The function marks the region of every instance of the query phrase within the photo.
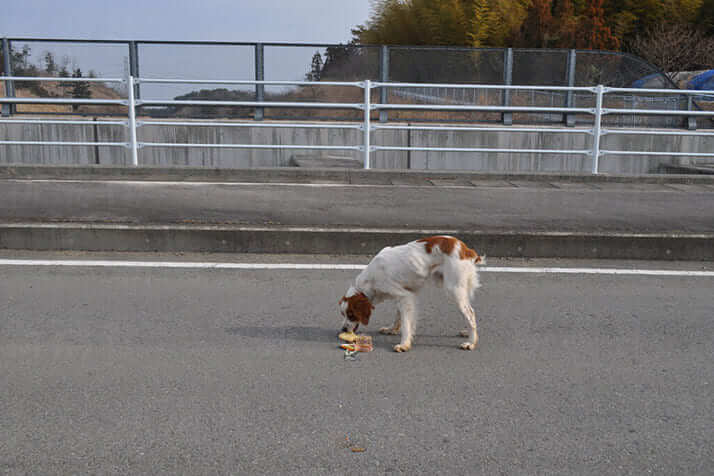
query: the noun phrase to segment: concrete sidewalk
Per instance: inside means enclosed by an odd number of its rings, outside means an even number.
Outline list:
[[[443,233],[458,235],[482,253],[493,256],[714,260],[714,176],[651,175],[638,177],[547,174],[481,174],[452,172],[290,168],[237,170],[80,167],[5,166],[0,171],[0,248],[152,251],[210,251],[371,254],[386,246],[430,234]]]

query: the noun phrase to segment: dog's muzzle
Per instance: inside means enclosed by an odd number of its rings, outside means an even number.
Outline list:
[[[341,332],[350,332],[349,326],[346,324],[342,326]],[[355,323],[354,327],[352,328],[351,332],[355,333],[357,330],[359,326],[359,323]]]

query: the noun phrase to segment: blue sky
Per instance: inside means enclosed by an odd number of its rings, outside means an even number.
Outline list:
[[[5,0],[0,8],[0,37],[19,38],[56,38],[110,40],[144,40],[324,43],[344,43],[351,40],[351,29],[367,21],[371,7],[369,0],[71,0]],[[150,77],[187,77],[199,79],[255,79],[253,47],[174,47],[142,45],[139,51],[141,76]],[[41,65],[43,53],[50,50],[61,64],[63,59],[69,68],[80,67],[84,73],[92,70],[101,77],[118,77],[124,75],[127,52],[126,46],[66,44],[31,42],[31,63]],[[265,79],[300,80],[308,70],[315,47],[266,50]],[[154,94],[164,97],[172,97],[191,89],[180,86],[162,86]],[[28,43],[22,42],[12,44],[17,49]],[[147,92],[160,87],[147,85]]]
[[[5,0],[0,11],[0,36],[17,37],[62,37],[86,39],[200,40],[251,42],[255,41],[268,42],[335,43],[349,41],[351,28],[366,21],[370,10],[370,0],[107,0]]]

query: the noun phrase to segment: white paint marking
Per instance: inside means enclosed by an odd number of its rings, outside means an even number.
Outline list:
[[[367,265],[359,264],[325,264],[303,263],[242,263],[220,262],[181,262],[147,261],[93,260],[46,260],[24,259],[0,259],[0,266],[33,266],[68,267],[106,267],[197,269],[279,270],[363,270]],[[502,267],[484,266],[479,268],[479,272],[534,274],[574,274],[657,276],[714,277],[714,271],[673,270],[651,269],[597,268],[535,267]]]
[[[714,277],[714,271],[667,270],[643,269],[600,268],[574,268],[552,267],[480,267],[479,271],[486,272],[548,274],[590,274],[613,275],[629,275],[652,276],[677,276],[700,277]]]
[[[9,179],[8,181],[23,183],[70,183],[116,185],[147,186],[181,186],[192,187],[215,186],[236,186],[243,187],[247,186],[274,187],[280,187],[284,186],[310,188],[326,188],[330,187],[345,188],[364,188],[368,187],[377,188],[445,188],[474,189],[478,187],[467,185],[442,184],[437,187],[429,183],[425,176],[423,184],[390,184],[368,183],[352,183],[344,182],[337,178],[332,182],[327,181],[314,183],[298,182],[236,182],[214,181],[178,181],[122,180],[113,180],[91,179],[87,180],[67,179]],[[557,191],[561,189],[554,188],[545,190]]]
[[[12,259],[0,259],[0,265],[21,266],[56,266],[79,267],[125,267],[148,268],[176,268],[199,269],[215,269],[278,270],[362,270],[366,265],[352,264],[313,264],[271,263],[242,263],[220,262],[174,262],[152,261],[129,261],[107,260],[34,260]]]

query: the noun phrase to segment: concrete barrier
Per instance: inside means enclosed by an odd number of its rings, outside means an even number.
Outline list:
[[[376,151],[372,158],[373,167],[380,169],[470,170],[484,172],[590,172],[592,160],[588,155],[492,153],[459,153],[407,151]],[[138,141],[164,143],[281,144],[352,146],[362,143],[361,131],[338,129],[282,129],[225,127],[145,126],[138,130]],[[380,130],[373,133],[372,144],[390,146],[429,146],[581,150],[591,148],[591,138],[587,134],[503,132],[459,132]],[[289,167],[292,156],[304,152],[287,149],[282,150],[143,147],[139,152],[140,164],[144,166],[186,166],[220,168]],[[126,165],[128,160],[127,150],[121,147],[33,146],[0,146],[0,164],[47,164],[62,165],[75,164]],[[125,131],[121,126],[93,126],[54,124],[34,125],[0,124],[0,140],[116,142],[126,142]],[[711,152],[714,148],[714,137],[684,136],[605,135],[601,142],[601,149],[619,150]],[[613,156],[601,158],[601,173],[636,174],[657,172],[662,164],[678,166],[690,164],[691,159],[668,156]],[[361,152],[344,150],[339,154],[361,161]],[[335,150],[321,155],[336,155]]]
[[[99,224],[65,223],[18,223],[14,224],[0,224],[0,249],[36,250],[168,252],[229,252],[234,253],[372,255],[384,247],[406,242],[435,234],[439,234],[440,230],[359,229],[221,226]],[[714,233],[688,234],[550,233],[546,232],[526,233],[496,233],[452,230],[450,234],[457,236],[475,249],[494,257],[599,259],[683,260],[714,261]]]
[[[594,175],[588,172],[561,173],[551,172],[520,173],[504,172],[478,172],[466,170],[412,170],[324,168],[275,167],[241,168],[224,169],[220,168],[181,166],[150,166],[134,167],[103,165],[58,165],[30,164],[6,165],[0,164],[0,179],[140,180],[179,181],[214,181],[255,183],[287,182],[336,183],[370,185],[388,185],[394,182],[409,182],[415,185],[424,184],[429,180],[446,181],[512,181],[580,183],[665,184],[700,184],[714,186],[714,176],[693,174],[652,174],[632,175],[604,174]]]
[[[0,249],[49,250],[125,251],[372,254],[383,247],[433,234],[454,234],[488,256],[688,260],[714,260],[714,224],[710,212],[714,194],[714,175],[670,175],[512,174],[449,171],[275,168],[231,169],[177,167],[35,166],[0,166],[0,203],[5,204],[0,222]]]

